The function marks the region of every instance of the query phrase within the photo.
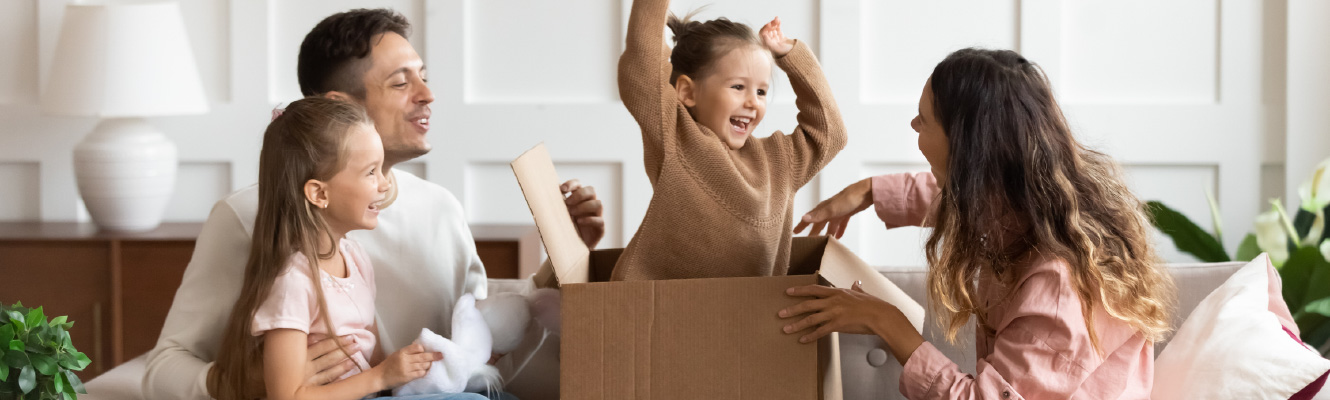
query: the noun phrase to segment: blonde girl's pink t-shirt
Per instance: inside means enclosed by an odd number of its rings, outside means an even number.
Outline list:
[[[276,279],[269,295],[255,313],[251,333],[257,337],[273,329],[294,329],[308,334],[308,344],[312,344],[334,335],[350,335],[354,341],[346,349],[359,368],[354,368],[337,379],[345,379],[370,368],[369,360],[376,345],[376,339],[370,329],[375,322],[375,299],[376,291],[372,265],[359,244],[349,239],[341,239],[338,248],[347,264],[347,277],[337,277],[310,266],[308,259],[298,252],[289,258],[285,269]],[[336,333],[329,333],[318,312],[320,307],[310,276],[317,271],[327,306],[327,314]]]

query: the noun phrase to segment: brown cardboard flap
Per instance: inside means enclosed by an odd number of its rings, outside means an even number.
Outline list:
[[[510,164],[533,216],[537,227],[560,285],[587,282],[590,251],[581,239],[564,202],[564,197],[559,188],[560,182],[549,154],[543,142],[524,153]]]
[[[856,280],[862,281],[862,288],[867,293],[884,300],[900,309],[917,331],[921,332],[925,314],[923,307],[916,302],[893,283],[867,264],[836,239],[828,237],[819,273],[834,287],[850,289]]]

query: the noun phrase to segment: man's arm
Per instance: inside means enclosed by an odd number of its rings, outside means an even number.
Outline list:
[[[207,374],[217,353],[219,344],[227,326],[227,320],[240,291],[249,249],[250,236],[236,211],[225,199],[215,205],[196,243],[195,250],[178,289],[155,348],[149,353],[146,370],[142,383],[144,395],[147,399],[209,399],[206,388]]]

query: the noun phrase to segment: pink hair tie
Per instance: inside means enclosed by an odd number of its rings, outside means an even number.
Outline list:
[[[284,108],[274,108],[271,112],[271,121],[275,121],[278,117],[282,115],[284,111]]]

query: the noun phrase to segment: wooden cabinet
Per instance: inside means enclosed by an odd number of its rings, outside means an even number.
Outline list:
[[[150,232],[138,233],[99,232],[92,224],[64,223],[0,223],[0,302],[10,304],[20,300],[26,306],[42,306],[47,317],[66,315],[75,323],[70,333],[75,347],[89,356],[93,362],[78,376],[86,381],[124,362],[147,352],[154,347],[193,251],[195,241],[202,227],[202,223],[167,223]],[[533,226],[473,226],[479,254],[490,278],[512,278],[533,273],[539,262],[540,241]]]
[[[154,346],[193,249],[201,224],[165,224],[153,231],[141,233],[118,233],[100,232],[90,224],[62,223],[0,223],[0,302],[8,304],[19,301],[31,307],[42,306],[47,316],[67,315],[75,323],[70,333],[74,346],[89,356],[92,362],[79,376],[88,380],[123,362],[146,352]]]

